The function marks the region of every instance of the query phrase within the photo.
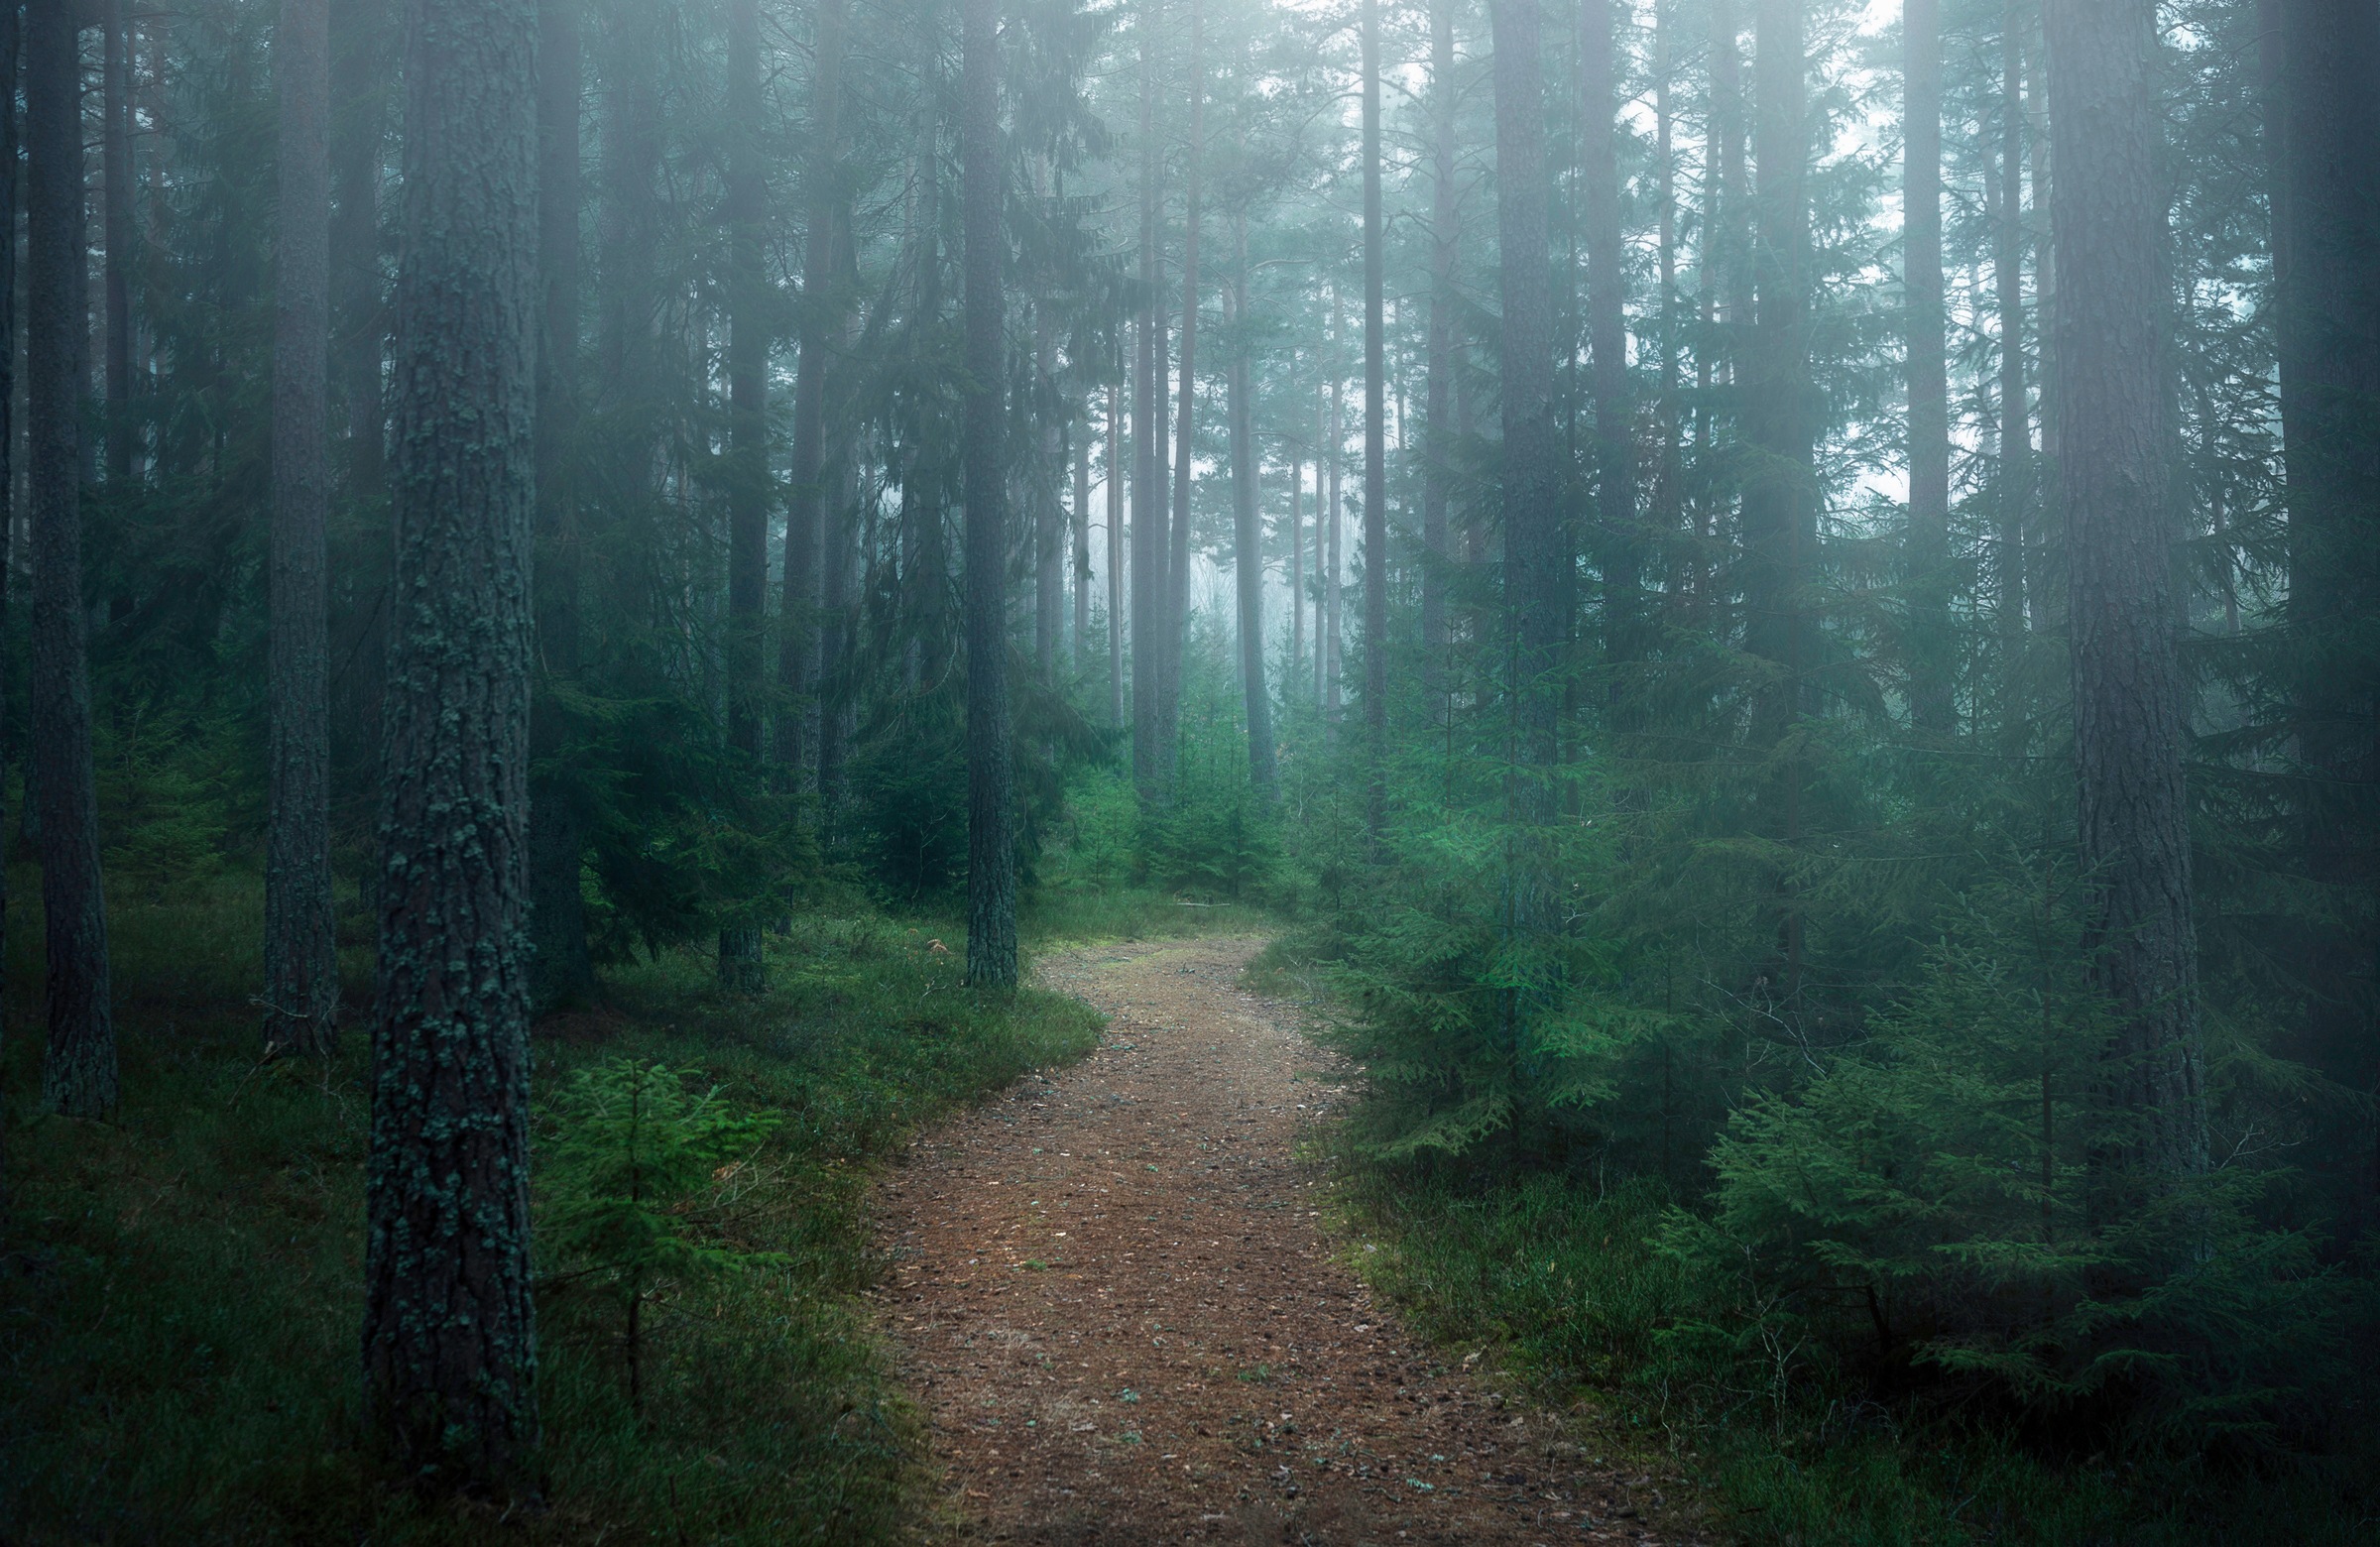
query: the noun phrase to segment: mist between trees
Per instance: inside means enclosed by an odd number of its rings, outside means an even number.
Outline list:
[[[411,1471],[502,1488],[534,1471],[538,1435],[530,1150],[534,1019],[602,1006],[617,975],[700,950],[731,999],[802,971],[787,928],[841,909],[964,909],[968,993],[1016,991],[1019,904],[1133,884],[1269,908],[1361,1085],[1340,1164],[1425,1247],[1439,1206],[1544,1221],[1546,1197],[1629,1199],[1621,1247],[1673,1286],[1615,1341],[1672,1433],[1763,1425],[1823,1453],[1841,1411],[1989,1430],[2038,1455],[2259,1469],[2369,1452],[2380,1149],[2380,0],[195,0],[6,5],[0,314],[10,880],[40,890],[42,993],[17,985],[12,1042],[43,1017],[39,1091],[11,1092],[13,1170],[71,1119],[122,1113],[108,905],[263,876],[251,1058],[371,1058],[360,1425]]]

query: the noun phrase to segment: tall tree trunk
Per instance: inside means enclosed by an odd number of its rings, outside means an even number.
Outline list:
[[[0,114],[0,230],[11,234],[0,245],[0,641],[8,638],[8,614],[12,585],[15,520],[17,287],[17,218],[19,203],[19,146],[17,102],[22,35],[22,7],[10,0],[0,0],[0,103],[9,104]],[[0,1104],[0,1227],[9,1219],[10,1203],[6,1182],[6,1104]],[[0,736],[0,834],[5,834],[6,738]],[[6,963],[0,960],[0,1045],[4,1045],[7,1028]],[[0,866],[0,938],[4,938],[8,897],[5,866]],[[0,726],[6,723],[5,673],[0,673]]]
[[[274,506],[270,567],[269,731],[269,820],[265,933],[264,1045],[327,1054],[334,1046],[339,988],[329,848],[328,584],[326,535],[329,171],[327,155],[329,57],[325,0],[283,0],[272,60],[280,97],[272,452]],[[125,434],[123,420],[111,418],[111,442]]]
[[[819,615],[824,567],[846,561],[841,554],[826,556],[822,544],[830,470],[826,439],[829,352],[846,327],[842,281],[849,237],[839,147],[843,74],[848,43],[848,0],[820,0],[814,21],[811,116],[798,353],[795,371],[777,667],[779,701],[772,751],[779,777],[789,789],[801,783],[806,755],[801,734],[811,709],[805,699],[822,679],[815,666],[823,646]],[[818,755],[824,760],[826,732],[822,711]]]
[[[2023,231],[2023,151],[2021,14],[2016,0],[2010,0],[2003,14],[1998,200],[1994,254],[1994,285],[1999,333],[1999,406],[1995,546],[1998,552],[1999,632],[2013,661],[2026,629],[2026,516],[2031,484],[2031,431],[2024,371]]]
[[[1230,449],[1232,459],[1235,526],[1234,561],[1238,607],[1238,637],[1251,782],[1258,805],[1270,807],[1277,783],[1276,755],[1264,674],[1264,565],[1247,322],[1247,233],[1245,212],[1235,216],[1236,275],[1231,298],[1230,360],[1227,378]]]
[[[965,417],[964,421],[966,676],[969,847],[967,972],[972,986],[1006,992],[1017,984],[1017,959],[1010,714],[1007,686],[1006,587],[1008,546],[1005,533],[1003,223],[1000,157],[998,0],[964,0],[962,12],[961,158],[964,243]]]
[[[529,1197],[527,868],[536,216],[536,11],[534,0],[408,0],[403,223],[397,313],[396,593],[386,733],[380,938],[367,1211],[363,1359],[369,1419],[409,1469],[450,1488],[508,1482],[536,1437]]]
[[[2176,650],[2162,332],[2169,318],[2163,191],[2157,166],[2162,120],[2152,91],[2157,40],[2153,0],[2045,0],[2047,77],[2059,143],[2053,217],[2060,269],[2056,320],[2062,454],[2060,473],[2072,590],[2070,627],[2081,866],[2094,884],[2088,937],[2093,977],[2112,1002],[2119,1022],[2101,1063],[2102,1126],[2092,1152],[2094,1214],[2101,1218],[2139,1183],[2203,1170],[2207,1156],[2199,1032],[2188,801],[2183,762],[2189,734],[2186,683]]]
[[[1200,253],[1204,132],[1203,0],[1188,0],[1188,138],[1185,154],[1185,227],[1176,413],[1172,508],[1168,533],[1165,651],[1160,726],[1162,762],[1170,772],[1178,757],[1180,695],[1187,647],[1194,457],[1196,355],[1200,298]]]
[[[1364,615],[1366,755],[1368,767],[1367,819],[1371,838],[1377,842],[1386,824],[1387,585],[1389,581],[1385,484],[1385,391],[1384,247],[1381,173],[1378,0],[1362,0],[1361,18],[1365,305]]]
[[[1923,735],[1942,737],[1956,732],[1949,536],[1951,454],[1942,221],[1941,119],[1942,44],[1940,0],[1907,0],[1904,13],[1904,168],[1903,192],[1910,485],[1907,547],[1909,696],[1913,722]]]
[[[1135,330],[1134,466],[1131,494],[1130,599],[1133,774],[1141,806],[1161,807],[1170,795],[1172,770],[1161,725],[1168,610],[1166,495],[1161,482],[1161,398],[1165,387],[1158,321],[1158,185],[1160,159],[1154,116],[1160,0],[1141,0],[1138,16],[1140,62],[1139,290],[1142,303]]]
[[[1334,293],[1327,444],[1329,448],[1329,488],[1327,502],[1327,550],[1323,596],[1327,638],[1324,711],[1333,725],[1340,717],[1343,701],[1342,654],[1345,566],[1342,553],[1344,506],[1341,484],[1344,440],[1344,373],[1338,350],[1342,333],[1339,298]]]
[[[1090,469],[1091,419],[1087,402],[1075,430],[1073,449],[1073,495],[1071,512],[1072,583],[1071,671],[1079,683],[1090,671],[1087,655],[1090,621],[1090,599],[1093,571],[1090,543]]]
[[[1055,414],[1043,416],[1033,475],[1026,483],[1033,503],[1034,636],[1036,677],[1045,688],[1056,686],[1063,605],[1063,548],[1064,515],[1060,498],[1065,476],[1064,424]],[[1058,401],[1055,335],[1049,320],[1049,304],[1045,301],[1035,303],[1035,384],[1044,402]]]
[[[1674,16],[1671,0],[1658,0],[1655,11],[1654,80],[1657,281],[1659,289],[1658,403],[1659,451],[1650,503],[1649,526],[1654,541],[1674,548],[1683,533],[1683,472],[1679,359],[1678,205],[1676,196]],[[1684,575],[1670,567],[1670,605],[1674,608]]]
[[[1108,392],[1106,497],[1107,619],[1110,724],[1121,729],[1126,722],[1124,653],[1127,625],[1124,605],[1126,557],[1124,526],[1124,489],[1129,456],[1121,382],[1112,382]]]
[[[345,496],[357,504],[377,500],[385,491],[386,438],[383,374],[388,321],[380,249],[379,196],[387,117],[386,57],[390,32],[387,0],[356,0],[332,9],[332,178],[337,200],[329,242],[336,294],[335,363],[345,438]]]
[[[130,39],[127,0],[101,0],[103,128],[102,135],[105,335],[104,382],[106,408],[105,432],[107,477],[112,484],[129,480],[137,435],[130,411],[132,342],[131,280],[135,257],[131,140]]]
[[[1810,137],[1802,0],[1760,0],[1755,12],[1755,156],[1758,176],[1753,202],[1757,231],[1752,380],[1745,407],[1746,432],[1758,460],[1746,480],[1743,517],[1748,644],[1750,653],[1785,669],[1760,695],[1753,728],[1758,745],[1773,748],[1802,713],[1804,631],[1802,571],[1815,515],[1814,441],[1807,332],[1810,235],[1806,183]]]
[[[725,195],[729,270],[724,287],[729,313],[727,353],[729,445],[726,471],[728,627],[726,631],[728,738],[732,749],[760,766],[764,717],[763,669],[768,570],[769,499],[767,378],[769,342],[764,314],[768,303],[762,245],[768,189],[761,146],[762,78],[760,0],[732,0],[727,9],[726,100],[729,143]],[[759,921],[741,918],[719,928],[717,958],[720,983],[732,991],[757,992],[766,985],[766,965]],[[792,558],[816,552],[815,501],[809,507],[813,531],[798,548],[789,528],[785,576],[789,599],[800,582]],[[812,621],[798,615],[788,620],[788,638],[807,632]],[[799,711],[788,704],[779,724],[794,720]]]
[[[1755,461],[1745,482],[1742,511],[1748,653],[1777,668],[1753,698],[1752,745],[1773,755],[1765,791],[1768,833],[1791,851],[1801,843],[1804,775],[1796,732],[1806,707],[1806,569],[1816,537],[1815,417],[1809,352],[1810,219],[1806,188],[1811,127],[1807,91],[1803,0],[1760,0],[1755,10],[1755,227],[1753,377],[1746,398],[1745,428]],[[1790,882],[1780,878],[1780,939],[1783,993],[1790,1000],[1799,993],[1803,951],[1803,912]]]
[[[1292,447],[1289,465],[1290,506],[1287,531],[1290,618],[1290,648],[1284,683],[1284,708],[1292,701],[1290,696],[1302,681],[1304,643],[1305,586],[1303,557],[1302,461]]]
[[[535,452],[536,543],[536,574],[537,682],[533,693],[530,857],[534,1005],[539,1010],[587,1002],[595,990],[581,883],[585,821],[578,790],[558,771],[541,776],[535,771],[562,763],[571,728],[554,688],[575,683],[581,671],[582,627],[579,609],[582,563],[578,356],[580,344],[579,229],[583,184],[580,120],[581,76],[580,0],[538,0],[538,246],[540,304],[536,359]]]
[[[1450,562],[1447,540],[1448,474],[1454,454],[1450,421],[1453,319],[1460,300],[1454,290],[1460,243],[1456,184],[1458,96],[1454,75],[1454,0],[1432,0],[1430,85],[1432,179],[1430,300],[1428,304],[1422,494],[1423,552],[1420,602],[1424,683],[1431,695],[1433,712],[1447,712],[1444,655],[1448,645],[1446,599]]]
[[[1587,322],[1595,427],[1598,545],[1604,585],[1606,661],[1623,667],[1643,655],[1633,396],[1628,367],[1625,310],[1626,265],[1619,170],[1619,71],[1614,31],[1617,20],[1612,0],[1586,0],[1581,10],[1582,192],[1587,274]],[[1612,684],[1615,710],[1620,708],[1630,691],[1616,675]]]
[[[1505,633],[1508,641],[1510,741],[1507,805],[1516,834],[1507,861],[1506,914],[1511,932],[1522,942],[1540,941],[1557,929],[1557,881],[1532,830],[1551,826],[1562,807],[1556,771],[1565,691],[1561,670],[1571,612],[1571,553],[1563,512],[1563,453],[1554,416],[1554,315],[1539,0],[1490,0],[1501,298],[1502,506]],[[1505,1032],[1516,1054],[1535,996],[1515,993],[1504,998]]]
[[[98,1117],[117,1101],[117,1059],[112,1020],[107,920],[100,874],[81,569],[79,491],[84,469],[80,429],[82,340],[87,336],[84,291],[85,222],[78,45],[73,10],[64,4],[33,4],[25,22],[25,95],[28,201],[28,437],[33,585],[31,699],[32,794],[37,803],[46,924],[48,1044],[43,1074],[43,1105],[73,1116]]]

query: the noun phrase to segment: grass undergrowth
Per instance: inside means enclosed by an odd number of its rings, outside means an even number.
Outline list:
[[[2060,1455],[2031,1444],[2001,1413],[1892,1400],[1814,1377],[1800,1348],[1761,1341],[1761,1327],[1716,1304],[1688,1267],[1656,1245],[1673,1201],[1660,1182],[1574,1171],[1499,1176],[1477,1167],[1388,1165],[1343,1150],[1336,1155],[1338,1223],[1353,1265],[1398,1305],[1420,1334],[1444,1346],[1492,1351],[1497,1365],[1551,1405],[1583,1412],[1609,1447],[1667,1461],[1700,1486],[1712,1525],[1747,1543],[1792,1547],[1929,1547],[1980,1543],[2051,1547],[2188,1547],[2204,1543],[2327,1547],[2380,1540],[2380,1451],[2367,1436],[2340,1453],[2216,1462],[2187,1453]],[[1250,980],[1274,994],[1310,986],[1278,947],[1259,960]]]
[[[632,1411],[612,1324],[564,1293],[540,1293],[543,1509],[504,1519],[471,1506],[421,1504],[377,1468],[355,1433],[366,1102],[363,952],[354,953],[346,1046],[332,1062],[258,1062],[252,994],[261,961],[259,884],[232,874],[169,893],[119,894],[111,903],[125,1100],[111,1124],[38,1117],[39,909],[19,903],[8,918],[8,1231],[0,1285],[0,1538],[12,1542],[463,1543],[483,1540],[861,1543],[892,1538],[903,1519],[918,1449],[857,1297],[873,1270],[863,1208],[868,1163],[938,1113],[1093,1046],[1099,1021],[1075,1001],[1028,991],[1000,1006],[961,987],[962,950],[866,910],[804,918],[769,944],[771,989],[757,998],[721,996],[706,952],[679,951],[612,973],[602,1011],[547,1018],[534,1040],[540,1143],[553,1146],[556,1098],[575,1072],[630,1056],[677,1069],[736,1108],[775,1119],[705,1227],[766,1267],[682,1284],[652,1301],[642,1408]]]

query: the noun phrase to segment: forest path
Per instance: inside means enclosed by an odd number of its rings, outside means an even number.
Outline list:
[[[930,1421],[932,1455],[946,1490],[932,1535],[939,1541],[1058,1544],[1535,1544],[1695,1540],[1647,1522],[1668,1514],[1653,1479],[1597,1469],[1547,1416],[1524,1410],[1429,1354],[1332,1253],[1319,1228],[1325,1176],[1294,1151],[1339,1095],[1328,1061],[1298,1032],[1296,1012],[1239,986],[1261,939],[1133,942],[1042,958],[1040,984],[1079,996],[1111,1018],[1098,1052],[1054,1077],[1028,1075],[1001,1098],[922,1137],[879,1192],[880,1238],[893,1261],[879,1292],[883,1323],[901,1351],[902,1376]]]

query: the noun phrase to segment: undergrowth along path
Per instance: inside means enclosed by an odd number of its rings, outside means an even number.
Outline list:
[[[1111,1018],[1099,1050],[1073,1068],[1027,1077],[999,1099],[923,1136],[882,1185],[878,1219],[891,1265],[877,1294],[907,1384],[930,1423],[932,1456],[944,1493],[932,1529],[943,1540],[1050,1544],[1527,1544],[1696,1541],[1652,1476],[1588,1455],[1552,1417],[1505,1398],[1452,1356],[1422,1348],[1339,1259],[1321,1230],[1327,1177],[1296,1151],[1340,1095],[1328,1062],[1298,1031],[1296,1011],[1241,987],[1258,938],[1216,938],[1106,946],[1042,959],[1041,986],[1078,995]]]

